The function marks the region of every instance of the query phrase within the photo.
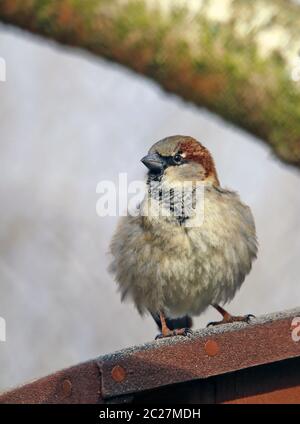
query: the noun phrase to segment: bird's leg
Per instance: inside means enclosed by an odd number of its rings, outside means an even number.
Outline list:
[[[206,326],[214,326],[228,323],[239,322],[244,322],[249,323],[250,319],[254,317],[254,315],[250,314],[243,316],[234,316],[229,313],[223,308],[217,304],[213,304],[210,306],[213,306],[223,317],[222,321],[211,322]]]
[[[182,335],[185,336],[191,332],[192,331],[188,328],[183,328],[172,330],[169,329],[167,325],[165,316],[163,312],[161,312],[159,313],[161,324],[161,333],[155,339],[169,337],[178,335]]]
[[[166,323],[166,320],[164,315],[161,311],[160,313],[161,329],[162,336],[165,337],[171,336],[173,332],[169,329]]]

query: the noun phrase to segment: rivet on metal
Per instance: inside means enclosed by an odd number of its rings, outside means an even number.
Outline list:
[[[62,384],[63,397],[65,398],[70,396],[72,392],[72,384],[70,380],[69,379],[65,379]]]
[[[216,341],[212,340],[208,340],[205,344],[204,348],[207,355],[211,356],[215,356],[219,353],[220,349],[218,343]]]
[[[111,372],[112,379],[119,383],[123,381],[126,377],[126,372],[124,368],[119,365],[115,365],[117,366],[114,366]]]

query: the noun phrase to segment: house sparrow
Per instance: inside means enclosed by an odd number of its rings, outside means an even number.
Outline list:
[[[192,324],[190,316],[199,315],[211,304],[223,315],[222,321],[209,323],[213,325],[238,321],[249,321],[251,315],[233,317],[219,305],[231,300],[249,272],[257,253],[257,244],[254,220],[250,208],[242,203],[237,193],[221,188],[212,156],[207,148],[191,137],[178,135],[165,138],[154,144],[141,162],[148,168],[147,183],[147,193],[139,206],[137,214],[122,217],[111,243],[112,260],[110,269],[114,274],[123,299],[130,297],[140,314],[150,312],[161,330],[159,337],[168,337],[174,335],[187,335]],[[204,198],[199,206],[192,202],[200,186]],[[192,206],[187,212],[181,213],[188,198]],[[185,196],[184,187],[187,182],[194,188]]]

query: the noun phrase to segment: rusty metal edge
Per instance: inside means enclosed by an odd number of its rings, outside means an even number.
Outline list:
[[[255,319],[251,324],[237,323],[195,331],[190,338],[175,337],[168,339],[155,341],[138,346],[127,348],[111,354],[101,356],[95,359],[60,371],[0,395],[0,403],[107,403],[113,398],[172,384],[203,378],[291,358],[300,356],[300,343],[293,342],[291,335],[291,325],[293,318],[300,315],[300,307],[288,311],[266,315]]]
[[[249,324],[242,322],[238,322],[216,326],[207,327],[202,329],[194,330],[192,334],[185,338],[180,336],[154,340],[135,346],[126,348],[107,354],[102,355],[97,358],[98,361],[108,361],[126,356],[137,352],[150,350],[159,348],[162,346],[169,346],[176,345],[179,343],[187,343],[191,340],[201,337],[210,336],[212,337],[219,334],[235,332],[241,330],[246,330],[256,325],[262,325],[286,319],[292,319],[297,316],[300,317],[300,306],[292,309],[267,314],[252,318]]]
[[[101,393],[101,373],[97,361],[91,360],[63,370],[59,371],[48,376],[29,383],[0,395],[0,404],[91,404],[100,404],[104,402]]]
[[[116,396],[126,395],[163,386],[205,378],[217,375],[300,356],[300,344],[293,341],[291,333],[291,325],[293,318],[300,315],[300,307],[287,311],[265,315],[255,319],[249,324],[241,323],[229,324],[197,331],[189,338],[177,337],[160,340],[126,349],[98,358],[98,362],[102,375],[102,395],[104,399]]]

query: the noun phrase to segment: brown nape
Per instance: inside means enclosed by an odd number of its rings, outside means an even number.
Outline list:
[[[208,149],[192,137],[184,137],[182,141],[180,142],[179,147],[180,151],[185,154],[185,158],[188,160],[191,160],[198,163],[202,165],[205,171],[205,177],[214,179],[216,185],[219,185],[219,180],[218,178],[214,161]]]

